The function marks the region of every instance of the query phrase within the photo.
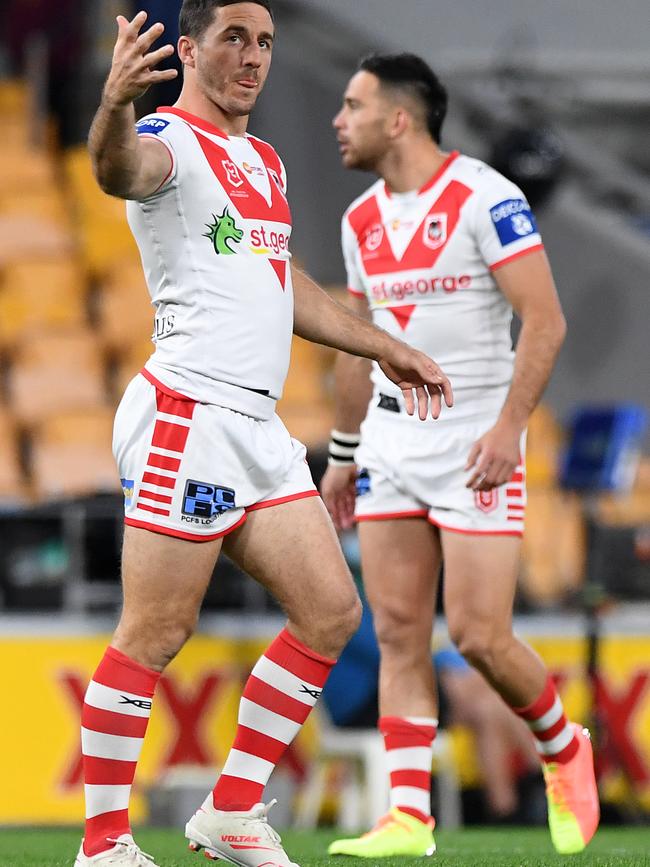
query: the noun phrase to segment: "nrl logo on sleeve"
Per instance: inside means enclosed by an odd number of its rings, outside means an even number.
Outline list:
[[[423,243],[430,249],[437,249],[444,245],[447,239],[447,213],[436,213],[434,214],[429,214],[425,219],[423,227]]]
[[[213,215],[213,223],[205,224],[209,231],[202,236],[209,238],[213,245],[215,253],[219,255],[230,255],[235,254],[237,250],[230,248],[229,243],[239,244],[243,238],[244,232],[236,226],[234,219],[229,213],[227,205],[220,216]]]

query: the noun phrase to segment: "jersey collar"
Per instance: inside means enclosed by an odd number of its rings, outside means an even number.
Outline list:
[[[454,160],[460,155],[458,150],[453,150],[447,158],[434,174],[416,193],[420,195],[431,189],[447,170]],[[391,198],[392,194],[388,187],[384,182],[384,191],[387,198]]]
[[[166,113],[171,113],[180,117],[184,120],[204,131],[216,136],[227,139],[230,137],[224,131],[205,120],[188,112],[175,107],[165,106],[157,107],[157,112]]]

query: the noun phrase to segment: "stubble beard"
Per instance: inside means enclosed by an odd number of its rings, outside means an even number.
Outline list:
[[[237,85],[225,78],[211,74],[209,70],[199,65],[197,69],[197,78],[199,86],[208,99],[221,109],[225,114],[235,117],[248,116],[253,109],[260,91],[259,87],[248,99],[244,97],[239,98],[229,93],[230,88]]]

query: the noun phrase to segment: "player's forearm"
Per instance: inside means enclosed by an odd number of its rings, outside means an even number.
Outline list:
[[[566,326],[563,316],[559,314],[551,319],[540,321],[528,319],[523,323],[517,344],[512,384],[500,415],[499,419],[523,430],[527,424],[530,416],[543,394],[550,377],[566,332]]]
[[[390,356],[391,346],[397,342],[386,332],[358,316],[336,302],[310,278],[298,269],[292,268],[294,292],[294,333],[308,340],[338,349],[362,357],[375,360]]]
[[[370,377],[371,364],[369,360],[340,352],[337,357],[335,365],[335,411],[334,426],[336,430],[348,433],[357,433],[361,423],[365,417],[372,392]]]
[[[124,198],[133,198],[136,191],[137,181],[140,175],[142,162],[138,138],[135,128],[135,113],[133,104],[119,105],[104,96],[92,123],[88,140],[88,145],[95,175],[99,185],[105,193]]]

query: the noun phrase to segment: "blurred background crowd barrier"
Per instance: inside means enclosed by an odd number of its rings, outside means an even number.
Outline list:
[[[410,3],[276,0],[279,41],[269,84],[252,121],[251,131],[274,142],[287,164],[295,224],[293,253],[335,296],[345,295],[338,234],[341,212],[371,179],[341,170],[330,124],[347,79],[366,49],[416,49],[437,69],[451,91],[451,109],[442,144],[488,160],[523,187],[537,213],[569,324],[569,334],[544,402],[531,419],[527,457],[528,507],[516,626],[538,649],[555,675],[570,716],[594,723],[606,818],[646,822],[650,813],[650,457],[643,419],[649,396],[650,187],[647,130],[650,118],[646,5],[632,0],[612,8],[599,0],[588,13],[498,0],[488,21],[472,22],[461,4],[436,4],[435,22],[425,0]],[[115,13],[131,14],[129,2],[6,0],[0,24],[0,686],[7,699],[0,765],[13,782],[0,793],[0,822],[78,822],[83,812],[77,728],[81,698],[116,618],[123,498],[111,453],[112,416],[123,389],[151,352],[152,311],[122,202],[106,197],[94,183],[84,141],[112,52]],[[225,558],[221,558],[199,632],[164,676],[139,772],[133,818],[174,820],[165,792],[207,787],[229,748],[242,679],[282,619],[269,596]],[[333,758],[314,786],[324,718],[315,717],[297,741],[272,785],[285,787],[297,816],[336,817],[341,796],[366,797],[361,747],[356,762]],[[279,412],[292,433],[306,443],[315,479],[322,474],[332,414],[332,353],[295,338],[291,371]],[[451,724],[448,747],[462,792],[465,819],[486,818],[480,804],[481,773],[470,731]],[[173,42],[178,0],[140,3],[165,24]],[[138,115],[175,99],[174,84],[141,100]],[[352,567],[357,568],[353,535],[343,539]],[[297,783],[319,802],[300,806]],[[350,722],[368,732],[373,712]],[[37,773],[44,783],[36,798],[31,781]]]

